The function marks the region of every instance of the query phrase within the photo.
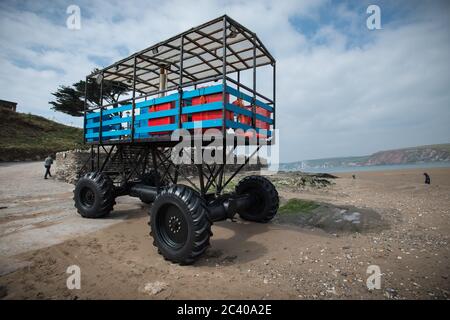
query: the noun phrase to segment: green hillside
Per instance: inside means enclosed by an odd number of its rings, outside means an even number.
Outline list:
[[[47,155],[62,151],[82,147],[82,129],[68,126],[31,114],[18,113],[2,109],[0,120],[0,161],[35,160],[44,159]]]

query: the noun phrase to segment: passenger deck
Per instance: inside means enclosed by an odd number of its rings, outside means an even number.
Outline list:
[[[270,140],[275,128],[275,60],[255,34],[234,20],[224,15],[136,53],[86,77],[84,136],[84,141],[89,144],[146,143],[150,142],[171,143],[171,134],[178,129],[188,130],[218,128],[224,135],[238,129],[255,131],[239,134],[244,136]],[[272,69],[273,83],[271,92],[263,94],[257,90],[257,69],[267,66]],[[110,90],[115,86],[124,88],[125,99],[104,104],[104,90]],[[244,78],[252,83],[246,85],[240,80]],[[271,80],[266,77],[263,81]]]
[[[259,99],[255,99],[255,125],[252,126],[253,111],[252,107],[253,97],[227,85],[225,87],[225,105],[223,101],[223,84],[211,86],[183,92],[181,114],[180,111],[180,93],[174,93],[164,97],[148,99],[135,104],[134,127],[134,142],[147,141],[153,137],[160,139],[163,136],[170,136],[173,131],[180,128],[191,130],[197,128],[207,129],[212,128],[222,128],[223,124],[222,113],[225,106],[226,114],[225,129],[241,129],[245,131],[253,128],[258,133],[263,131],[264,135],[271,136],[270,127],[273,123],[272,116],[273,108]],[[133,104],[127,104],[122,106],[112,107],[102,111],[98,110],[86,113],[87,118],[85,139],[90,143],[100,142],[100,126],[102,127],[101,134],[101,140],[111,142],[115,140],[123,141],[131,138],[133,118],[132,113]],[[100,113],[102,113],[102,123],[100,123]]]

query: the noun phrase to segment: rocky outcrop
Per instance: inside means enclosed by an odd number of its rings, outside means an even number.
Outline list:
[[[57,153],[56,152],[55,170],[55,175],[58,180],[64,181],[73,184],[78,180],[78,172],[81,172],[83,167],[87,162],[90,155],[90,151],[86,150],[71,150]]]
[[[269,176],[270,180],[278,187],[296,191],[308,188],[312,188],[317,189],[324,188],[334,184],[330,179],[335,179],[336,177],[331,175],[315,174],[311,174],[300,172],[291,172],[289,173],[281,172],[276,175]]]

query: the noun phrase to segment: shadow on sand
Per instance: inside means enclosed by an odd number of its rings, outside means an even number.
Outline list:
[[[255,260],[267,253],[267,248],[258,242],[250,240],[253,236],[267,232],[274,225],[270,224],[249,223],[241,221],[236,222],[228,221],[223,221],[214,224],[212,231],[214,232],[214,226],[225,229],[226,233],[232,233],[231,237],[216,239],[212,236],[210,241],[212,245],[195,265],[199,267],[204,266],[214,267],[218,264],[223,265],[228,265],[239,264]]]

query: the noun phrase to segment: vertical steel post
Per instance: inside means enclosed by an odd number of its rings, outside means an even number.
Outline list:
[[[86,77],[85,85],[84,98],[84,114],[83,131],[83,143],[86,143],[86,133],[87,117],[86,119],[87,104],[88,82],[88,77]]]
[[[94,159],[93,150],[94,146],[95,145],[91,144],[90,157],[90,164],[91,170],[89,171],[93,172],[94,170]]]
[[[238,92],[240,89],[240,70],[238,70],[237,73],[237,83],[238,81],[237,88]]]
[[[100,146],[101,145],[97,144],[97,165],[96,167],[98,171],[100,168]]]
[[[276,112],[275,107],[276,109],[276,63],[274,60],[273,65],[273,130],[275,130]]]
[[[103,79],[104,75],[102,71],[101,77],[100,90],[100,111],[99,130],[99,143],[102,143],[102,130],[103,112]]]
[[[222,143],[223,152],[222,159],[223,165],[225,165],[226,159],[226,147],[227,149],[226,140],[226,68],[227,64],[226,57],[226,39],[227,41],[226,32],[226,26],[227,20],[225,15],[223,18],[223,33],[222,38],[223,46],[222,77],[222,104],[223,102],[222,111],[222,133],[223,145]],[[224,170],[222,170],[219,177],[217,192],[221,192]]]
[[[182,89],[183,79],[183,69],[184,49],[184,34],[181,38],[180,51],[180,64],[179,73],[180,71],[179,78],[179,86],[178,90],[179,96],[178,117],[178,128],[181,129],[182,127],[182,115],[183,93]]]
[[[223,135],[225,138],[226,128],[226,76],[226,68],[227,64],[226,57],[227,52],[226,47],[226,39],[227,41],[226,32],[226,17],[224,17],[223,20],[223,35],[222,39],[223,43],[223,51],[222,72],[223,89],[222,93],[223,97],[222,120],[223,118],[222,129]]]
[[[256,38],[254,33],[253,36],[253,94],[252,113],[252,126],[256,131]]]
[[[156,149],[154,146],[151,150],[152,155],[152,159],[153,171],[155,172],[155,176],[158,177],[159,175],[157,169]],[[159,194],[160,182],[158,178],[157,178],[156,185],[157,191]]]
[[[131,141],[134,142],[135,130],[135,108],[136,102],[135,104],[136,92],[136,72],[137,58],[135,55],[133,65],[133,84],[132,103],[132,115],[131,124]]]
[[[201,195],[204,196],[205,194],[204,173],[203,175],[203,163],[197,165],[199,177],[200,185]]]

